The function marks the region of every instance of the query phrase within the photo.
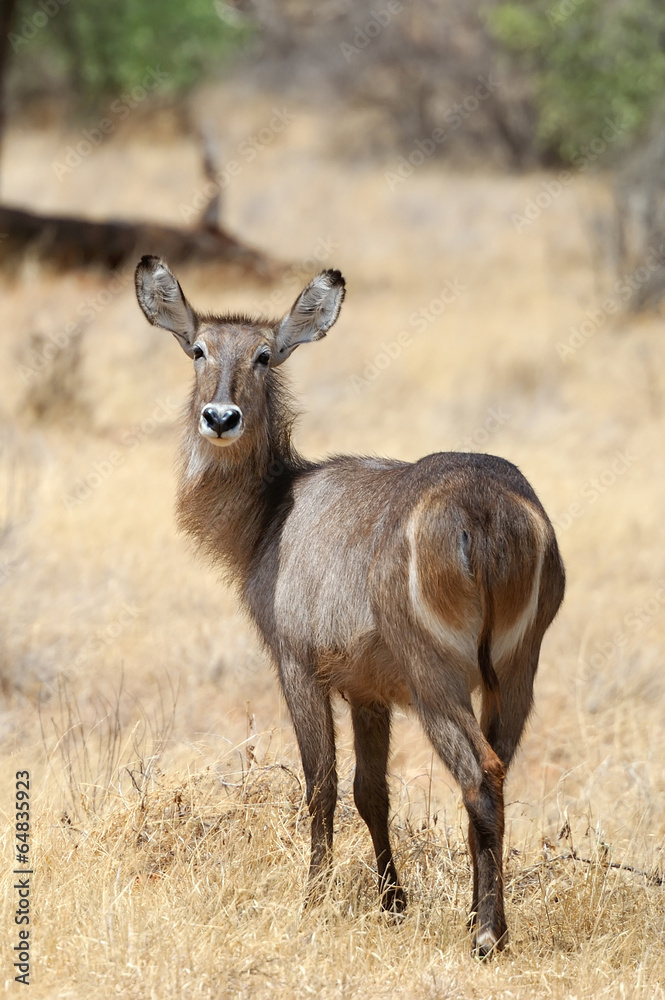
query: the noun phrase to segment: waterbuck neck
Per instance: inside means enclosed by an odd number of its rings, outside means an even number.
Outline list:
[[[288,497],[294,476],[309,464],[296,453],[291,441],[291,429],[295,416],[288,401],[288,396],[280,378],[273,376],[266,400],[266,413],[259,429],[248,431],[234,444],[221,448],[213,445],[199,434],[197,429],[200,401],[192,393],[189,416],[180,451],[176,508],[179,527],[192,536],[199,547],[212,561],[221,563],[235,582],[243,587],[255,558]]]

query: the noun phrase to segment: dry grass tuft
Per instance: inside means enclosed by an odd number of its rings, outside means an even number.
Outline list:
[[[90,415],[90,409],[85,397],[85,382],[83,368],[84,329],[78,326],[63,338],[61,347],[40,331],[32,333],[29,342],[29,350],[35,360],[35,364],[41,362],[43,367],[30,372],[31,377],[22,402],[22,411],[36,422],[62,422],[71,425],[79,422]]]

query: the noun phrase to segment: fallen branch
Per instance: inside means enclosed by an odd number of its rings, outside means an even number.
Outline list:
[[[533,872],[541,868],[550,866],[553,862],[574,860],[588,865],[627,871],[644,877],[650,884],[663,885],[664,877],[654,872],[650,873],[634,866],[628,864],[603,860],[592,860],[579,855],[573,850],[561,854],[555,855],[525,869],[518,873],[521,878],[526,873]]]
[[[214,225],[193,229],[180,229],[148,222],[108,221],[95,222],[84,218],[65,216],[44,216],[19,209],[0,206],[0,263],[7,263],[29,254],[63,269],[98,265],[113,270],[148,253],[162,256],[174,263],[226,263],[238,265],[261,277],[270,278],[279,270],[278,265],[260,251],[244,246],[240,241]]]
[[[628,864],[609,861],[596,861],[579,856],[574,849],[567,855],[561,857],[566,860],[571,859],[590,865],[599,865],[603,867],[627,871],[644,877],[652,884],[663,885],[663,876],[655,873],[649,873],[637,867]]]

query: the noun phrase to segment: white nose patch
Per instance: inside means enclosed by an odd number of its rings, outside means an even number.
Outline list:
[[[211,403],[205,406],[201,412],[198,429],[200,434],[213,444],[222,447],[232,444],[243,433],[244,427],[243,415],[239,407],[232,404],[223,405]]]

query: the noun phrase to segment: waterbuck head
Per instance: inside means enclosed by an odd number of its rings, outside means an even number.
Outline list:
[[[198,433],[212,445],[230,449],[240,438],[251,439],[265,431],[270,415],[271,372],[285,361],[300,344],[321,339],[337,320],[344,297],[346,283],[338,270],[324,270],[303,289],[291,309],[281,320],[257,319],[237,315],[213,316],[199,314],[188,303],[177,280],[164,261],[155,256],[144,256],[137,267],[135,280],[138,301],[146,317],[152,324],[171,332],[194,363],[195,383],[191,405],[191,418],[197,422]]]

